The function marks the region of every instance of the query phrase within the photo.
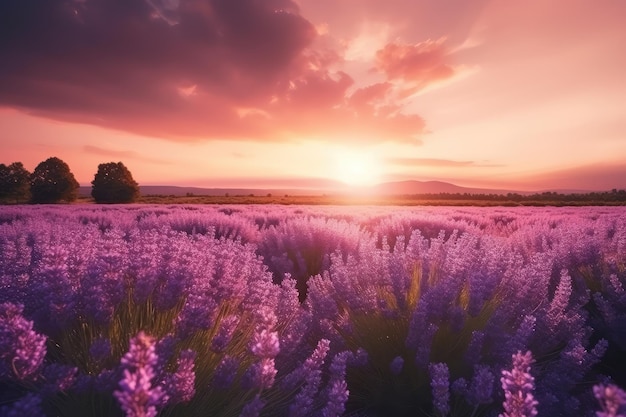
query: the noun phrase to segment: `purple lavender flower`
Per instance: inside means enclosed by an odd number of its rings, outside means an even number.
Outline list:
[[[480,272],[470,273],[469,282],[470,298],[468,308],[468,314],[473,317],[478,316],[484,306],[485,302],[491,298],[494,290],[500,281],[500,277],[496,274],[482,273]]]
[[[259,385],[260,389],[268,389],[272,387],[274,383],[277,370],[275,366],[275,362],[273,358],[263,358],[259,364],[258,364],[260,372],[259,371],[260,379],[260,383]]]
[[[280,354],[282,358],[292,357],[302,351],[307,344],[306,339],[307,334],[311,327],[312,318],[312,314],[310,311],[298,308],[296,313],[290,316],[281,316],[281,322],[287,325],[281,333],[280,344],[281,351]]]
[[[335,379],[330,382],[330,388],[328,394],[328,402],[326,406],[322,411],[322,415],[325,417],[337,417],[342,415],[345,410],[345,404],[348,399],[349,393],[345,379]]]
[[[80,373],[76,378],[76,380],[73,386],[73,392],[80,395],[89,393],[94,392],[95,388],[95,379],[93,375],[85,374]]]
[[[341,416],[345,410],[345,404],[348,399],[349,393],[345,379],[347,361],[351,358],[352,354],[350,351],[344,351],[337,354],[333,359],[329,370],[330,372],[330,378],[327,389],[327,403],[322,412],[323,417],[334,417]]]
[[[41,367],[46,354],[46,336],[36,333],[33,329],[33,322],[25,319],[22,315],[24,306],[7,302],[0,305],[0,377],[5,377],[22,381],[34,378]]]
[[[400,356],[396,356],[391,362],[389,367],[392,374],[397,376],[398,375],[402,372],[404,365],[404,359]]]
[[[563,270],[561,273],[561,278],[555,292],[553,300],[551,302],[547,312],[547,322],[551,329],[556,329],[560,321],[566,320],[566,312],[572,293],[572,280],[567,271]]]
[[[289,407],[289,417],[304,417],[311,414],[314,398],[318,391],[321,381],[321,368],[324,362],[329,349],[330,342],[325,339],[321,339],[316,348],[309,358],[297,369],[281,380],[281,387],[286,390],[294,389],[292,388],[301,381],[305,381],[301,390],[295,397]]]
[[[258,357],[260,361],[251,365],[246,372],[242,384],[244,387],[262,390],[270,388],[274,383],[277,371],[274,358],[278,355],[280,348],[277,332],[270,331],[264,328],[256,332],[251,342],[250,349],[254,355]],[[276,323],[276,318],[273,312],[268,310],[262,309],[263,311],[259,312],[262,320],[261,326],[272,326]]]
[[[137,336],[131,339],[130,344],[129,351],[122,357],[121,362],[126,368],[135,369],[152,367],[157,363],[158,358],[155,352],[155,339],[142,331],[137,334]]]
[[[3,253],[0,257],[0,286],[3,290],[0,296],[0,302],[11,300],[17,300],[25,288],[30,276],[32,253],[32,249],[28,244],[25,236],[20,235],[8,237],[2,230],[3,237],[0,241],[0,253]]]
[[[467,396],[469,391],[468,384],[467,380],[464,378],[459,378],[450,384],[450,388],[451,392],[459,396],[463,397]]]
[[[254,355],[261,358],[272,358],[276,357],[280,350],[279,340],[278,337],[277,332],[271,332],[265,329],[258,332],[256,332],[252,342],[251,350]]]
[[[155,376],[154,368],[157,364],[158,358],[155,352],[155,340],[141,331],[137,336],[131,339],[129,350],[120,361],[123,367],[123,376],[119,383],[120,390],[113,393],[127,417],[155,417],[157,413],[157,406],[166,401],[167,397],[163,390],[160,386],[152,387],[152,381]]]
[[[222,353],[226,348],[231,341],[234,333],[239,323],[239,317],[236,315],[230,315],[221,320],[219,328],[217,334],[213,338],[211,342],[211,350],[217,353]]]
[[[495,377],[487,365],[475,365],[474,375],[469,388],[469,399],[471,404],[477,406],[481,404],[490,404],[493,400],[494,381]]]
[[[0,416],[5,417],[46,417],[41,407],[42,399],[37,395],[32,393],[28,393],[10,406],[11,407],[4,407],[0,408]]]
[[[152,294],[157,284],[159,276],[159,259],[162,263],[161,250],[160,246],[166,243],[172,244],[165,239],[156,230],[143,231],[139,237],[139,231],[132,231],[129,249],[129,273],[134,278],[133,293],[134,301],[138,304],[144,303]]]
[[[96,391],[103,393],[109,393],[113,392],[119,383],[120,371],[118,370],[103,369],[99,374],[92,379],[91,384]]]
[[[348,363],[352,366],[357,367],[362,367],[366,366],[369,362],[369,355],[367,351],[368,350],[362,349],[364,348],[359,347],[354,354],[350,362]]]
[[[68,270],[69,247],[60,242],[46,244],[40,247],[42,259],[36,265],[32,274],[34,280],[38,282],[37,289],[42,300],[45,304],[45,314],[42,310],[41,320],[51,327],[57,327],[60,323],[64,323],[71,319],[75,314],[75,290],[77,283],[73,281]]]
[[[43,373],[46,383],[42,390],[43,392],[48,393],[64,392],[73,387],[77,380],[78,368],[56,363],[51,363],[44,368]]]
[[[93,341],[90,347],[89,352],[91,359],[97,364],[101,364],[108,359],[111,355],[111,344],[109,339],[102,337],[104,338],[99,338]]]
[[[213,379],[211,385],[216,388],[225,390],[231,387],[236,375],[240,364],[236,359],[230,356],[225,355],[217,366],[215,370],[213,375]]]
[[[467,363],[471,364],[475,364],[481,360],[482,352],[484,344],[485,334],[483,331],[477,330],[472,332],[471,337],[466,350],[464,354],[464,359]]]
[[[265,405],[265,402],[261,399],[259,395],[256,395],[256,397],[245,405],[242,410],[239,417],[258,417],[261,411]]]
[[[534,378],[530,373],[530,367],[533,362],[532,353],[529,351],[524,354],[518,352],[512,356],[513,362],[513,367],[511,371],[503,370],[501,381],[504,392],[505,398],[503,405],[505,412],[499,417],[534,417],[538,414],[536,407],[538,403],[534,398],[532,392],[534,389]]]
[[[260,361],[251,365],[243,376],[242,385],[245,388],[262,390],[271,388],[274,383],[277,371],[275,367],[275,362],[273,358],[262,358]]]
[[[311,379],[307,381],[300,392],[294,398],[289,407],[289,417],[305,417],[310,415],[312,410],[314,398],[318,391],[321,380],[320,372],[318,371],[311,375]]]
[[[440,328],[434,323],[430,323],[421,336],[422,339],[421,342],[417,348],[415,359],[416,364],[426,367],[427,366],[430,355],[433,337]]]
[[[522,320],[517,330],[513,336],[509,338],[508,342],[505,345],[508,352],[514,351],[520,351],[526,348],[531,337],[534,333],[536,328],[536,318],[532,315],[525,315]]]
[[[202,329],[208,329],[212,327],[215,314],[218,307],[216,301],[202,294],[189,294],[182,310],[175,320],[176,328],[176,336],[182,339],[189,337],[195,332]]]
[[[86,274],[81,284],[84,306],[87,314],[101,324],[108,324],[113,316],[115,306],[122,301],[125,294],[124,276],[128,268],[128,247],[121,230],[112,230],[105,233],[101,239],[95,242],[97,254],[88,264],[86,268]]]
[[[123,373],[123,377],[119,384],[121,391],[114,391],[114,396],[118,401],[122,409],[128,417],[155,417],[157,414],[156,406],[160,404],[164,395],[163,390],[159,387],[153,388],[151,382],[153,375],[142,368],[133,373],[126,369]]]
[[[604,384],[598,384],[593,387],[594,395],[600,404],[602,410],[595,413],[597,417],[626,417],[626,392],[614,384],[602,385]]]
[[[176,346],[179,340],[170,334],[165,336],[157,341],[155,345],[155,353],[158,357],[157,364],[153,367],[157,377],[162,378],[166,370],[167,365],[173,357],[176,349]]]
[[[447,416],[450,411],[449,403],[450,399],[449,372],[447,364],[443,363],[431,363],[429,366],[429,371],[431,375],[431,384],[433,399],[433,403],[434,407],[441,416]]]
[[[312,316],[311,311],[302,309],[298,297],[298,291],[296,288],[296,281],[290,278],[287,273],[281,284],[281,289],[276,310],[276,314],[280,323],[286,324],[280,336],[281,357],[291,357],[298,352],[302,351],[303,345],[307,343],[304,340],[309,329]]]
[[[191,401],[195,394],[195,382],[194,361],[197,354],[191,350],[182,350],[179,358],[177,361],[177,371],[169,377],[167,387],[170,398],[169,404],[185,403]]]
[[[282,280],[281,285],[281,294],[277,311],[277,315],[281,317],[286,317],[297,314],[300,307],[300,304],[298,298],[298,291],[296,288],[296,281],[290,277],[290,274],[286,274]]]
[[[259,328],[264,329],[270,329],[274,328],[277,324],[277,317],[275,313],[275,306],[264,305],[254,311],[255,317],[259,324]],[[274,288],[271,289],[274,290]]]

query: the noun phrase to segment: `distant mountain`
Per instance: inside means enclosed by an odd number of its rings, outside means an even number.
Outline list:
[[[372,194],[389,196],[394,195],[435,194],[443,193],[456,194],[495,194],[504,195],[510,193],[517,193],[523,195],[527,195],[535,193],[521,191],[501,189],[475,188],[458,186],[451,183],[440,181],[425,181],[410,180],[406,181],[386,182],[371,187],[353,188],[339,184],[334,188],[325,189],[267,188],[260,189],[256,188],[213,188],[170,186],[140,186],[140,192],[142,196],[153,195],[178,196],[194,195],[199,196],[223,196],[227,194],[231,196],[251,195],[262,196],[267,194],[296,196],[309,195],[322,195],[327,194],[332,195],[358,193]],[[79,196],[90,196],[91,186],[82,186],[79,190]],[[544,190],[536,192],[555,191],[565,194],[578,192],[583,193],[588,191],[558,190]]]
[[[321,195],[328,192],[324,190],[294,189],[267,189],[245,188],[212,188],[192,187],[170,186],[140,186],[140,194],[143,196],[153,195],[176,196],[184,196],[188,195],[203,196],[223,196],[227,194],[231,196],[246,195],[252,194],[256,196],[261,196],[269,194],[278,195]],[[91,196],[91,186],[81,186],[79,190],[79,195],[85,197]]]
[[[434,194],[445,193],[454,194],[458,193],[463,194],[503,194],[512,193],[527,194],[529,193],[509,190],[464,187],[441,181],[423,181],[407,180],[409,181],[389,182],[380,184],[371,188],[375,193],[383,195],[401,195],[424,194]]]

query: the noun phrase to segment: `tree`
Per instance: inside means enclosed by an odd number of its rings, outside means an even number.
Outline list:
[[[66,163],[57,157],[52,157],[38,164],[30,178],[31,191],[33,203],[56,203],[62,201],[72,202],[77,198],[79,185]]]
[[[0,202],[15,202],[13,203],[27,202],[30,198],[30,173],[26,170],[21,162],[15,162],[7,166],[0,163]]]
[[[91,194],[97,203],[127,203],[134,202],[139,196],[139,187],[137,182],[133,179],[132,175],[122,162],[115,163],[111,162],[98,165],[98,170],[92,182],[92,190]]]

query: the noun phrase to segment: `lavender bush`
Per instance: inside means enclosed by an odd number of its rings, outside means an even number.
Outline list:
[[[346,416],[432,416],[624,416],[626,327],[626,211],[622,208],[435,208],[224,206],[45,206],[0,208],[0,416]]]

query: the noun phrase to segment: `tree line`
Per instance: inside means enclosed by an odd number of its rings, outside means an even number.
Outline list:
[[[471,193],[425,193],[406,196],[415,199],[449,201],[484,201],[503,202],[526,203],[579,203],[583,204],[602,203],[626,203],[626,190],[622,189],[613,189],[609,191],[576,192],[568,193],[560,193],[547,191],[539,193],[519,194],[519,193],[493,194],[479,193],[475,194]]]
[[[67,163],[56,157],[51,157],[37,165],[32,173],[25,169],[21,162],[15,162],[8,165],[0,164],[0,203],[6,204],[19,203],[45,204],[75,201],[78,197],[79,184],[76,180]],[[92,188],[91,195],[97,203],[128,203],[136,201],[139,196],[139,185],[133,178],[131,173],[121,161],[100,164],[92,182]]]

